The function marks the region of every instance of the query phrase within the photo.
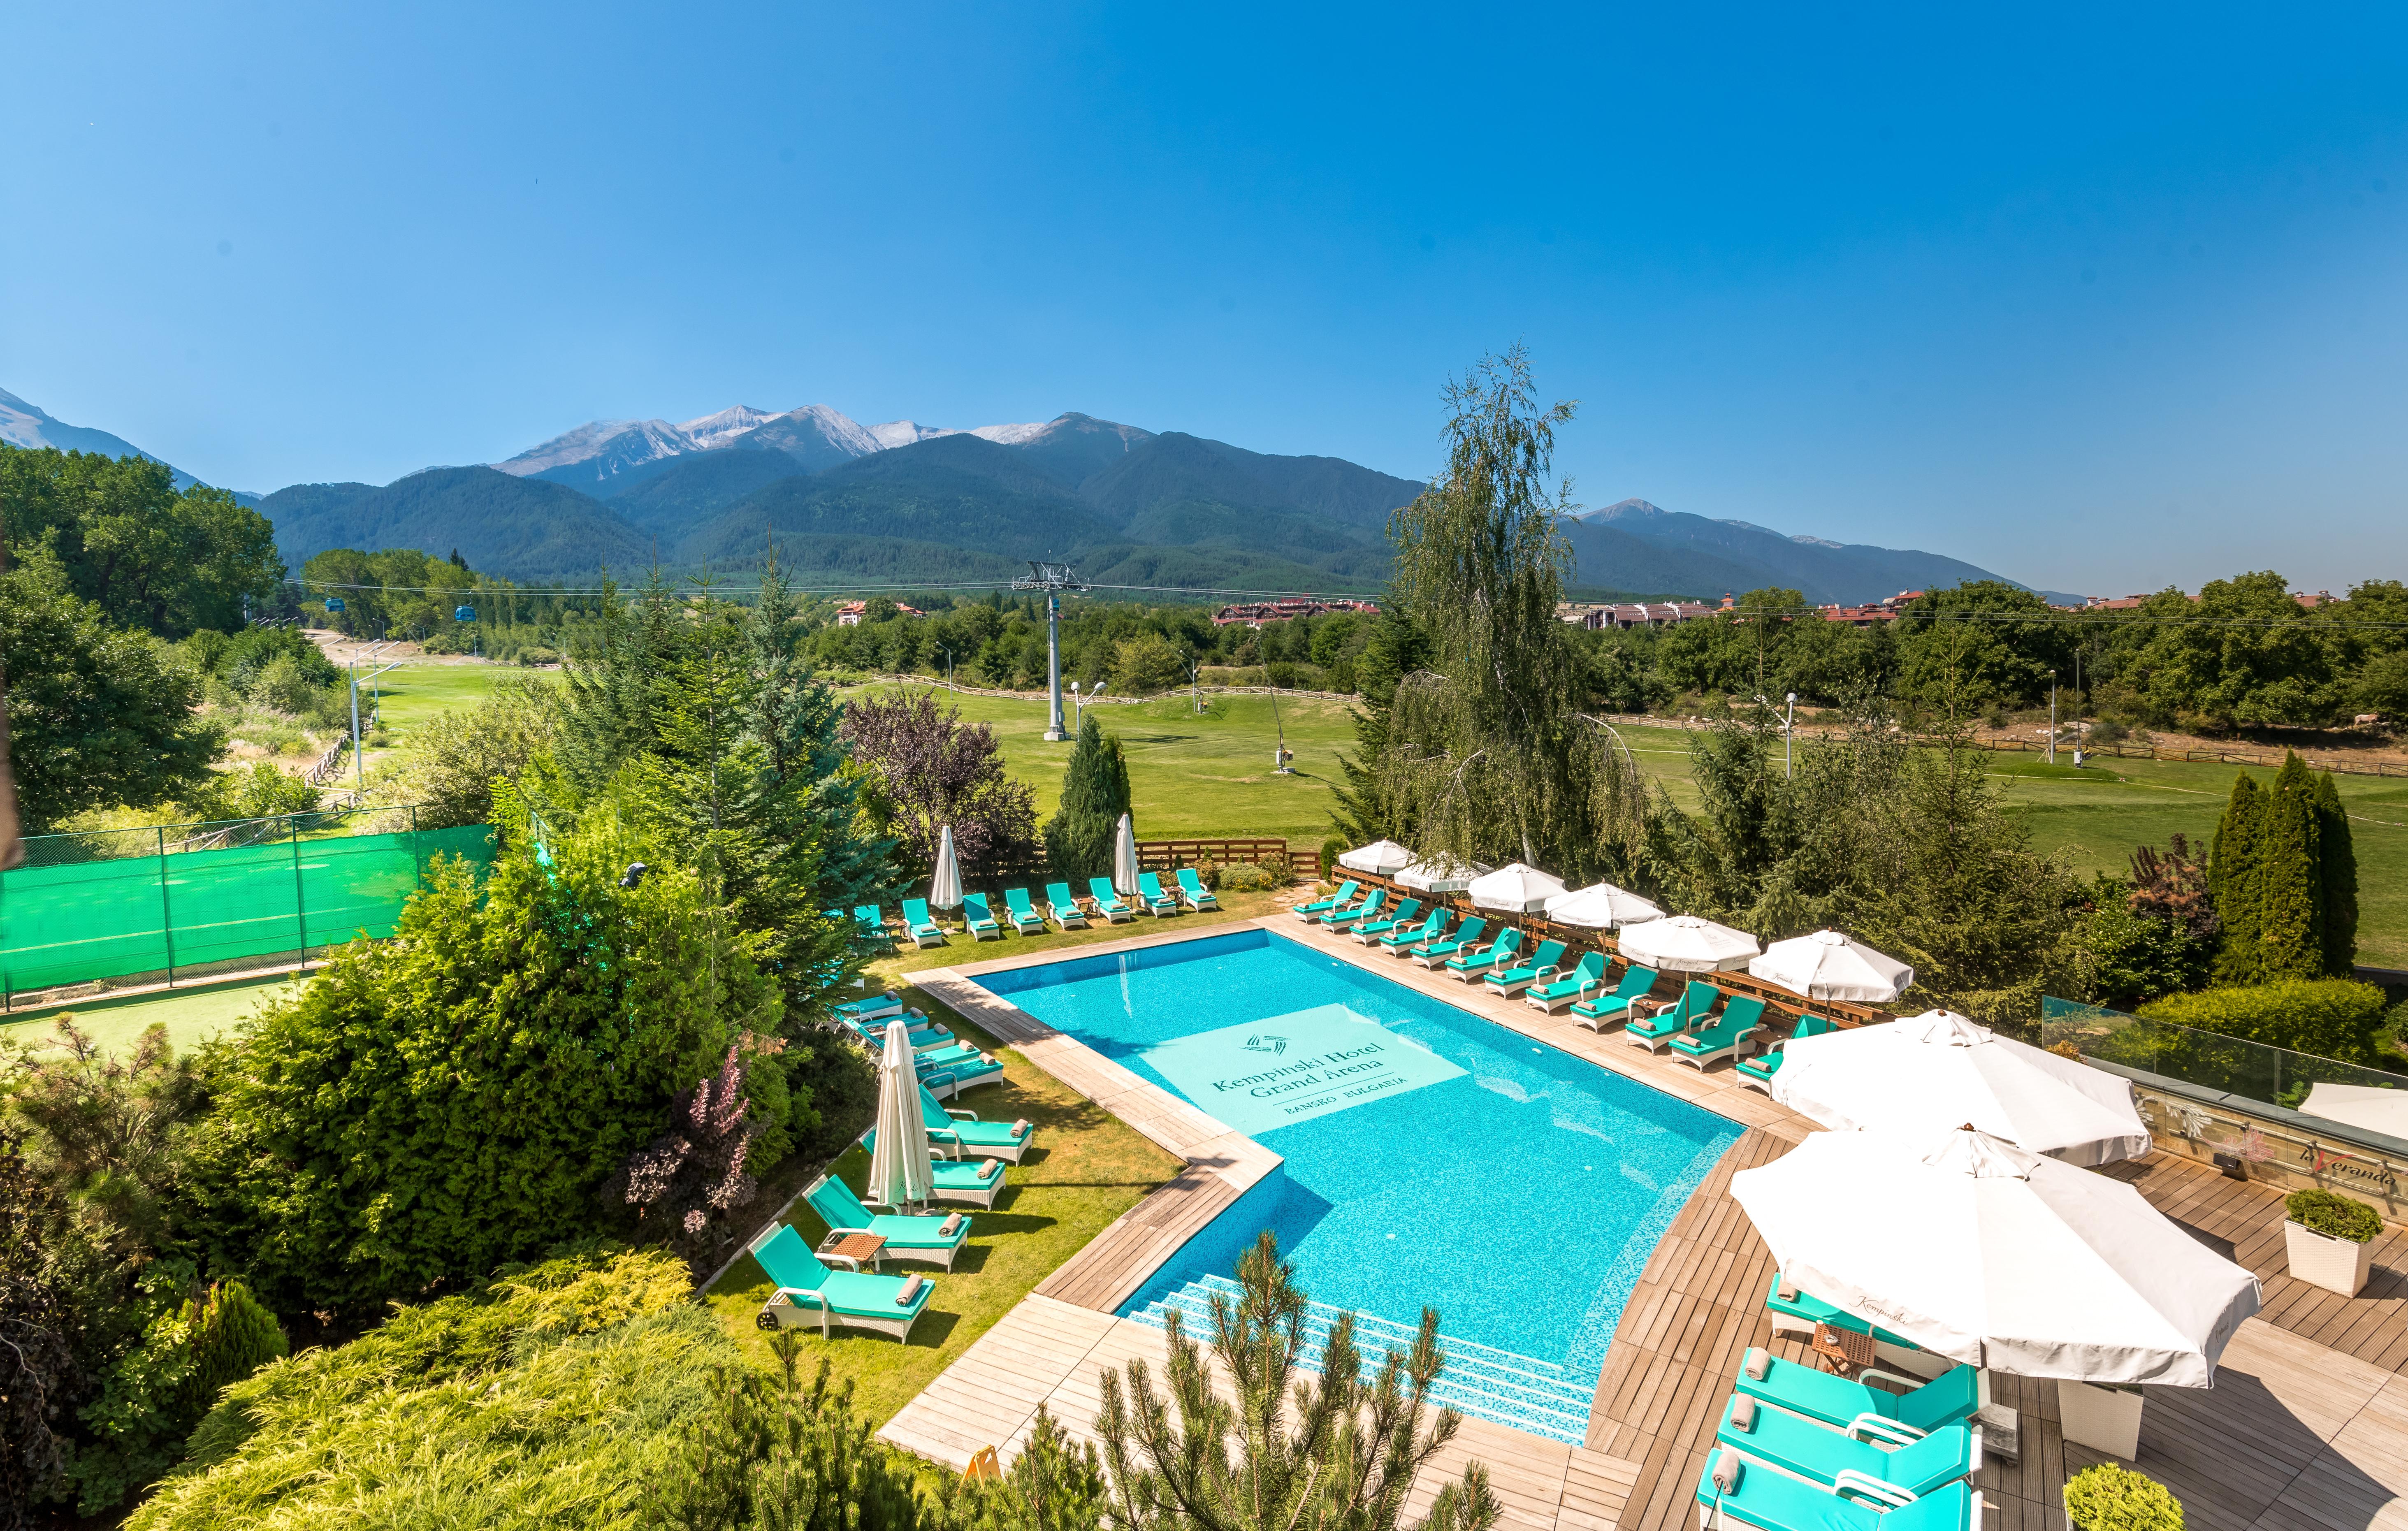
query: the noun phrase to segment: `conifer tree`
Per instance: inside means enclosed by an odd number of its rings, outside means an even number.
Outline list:
[[[1044,837],[1049,864],[1057,874],[1068,879],[1110,874],[1114,836],[1120,816],[1131,809],[1131,793],[1125,758],[1118,737],[1105,734],[1095,716],[1083,717],[1074,747],[1066,767],[1063,791],[1055,816],[1045,825]]]
[[[2323,967],[2327,977],[2349,978],[2355,971],[2356,935],[2358,920],[2358,868],[2350,828],[2333,774],[2328,770],[2315,778],[2316,840],[2323,907]]]
[[[2229,985],[2257,982],[2259,970],[2258,869],[2267,795],[2245,771],[2238,773],[2214,835],[2210,851],[2210,888],[2224,938],[2214,967],[2217,983]]]
[[[2313,775],[2296,754],[2288,752],[2268,794],[2259,839],[2256,901],[2258,932],[2258,981],[2315,978],[2323,975],[2325,960],[2323,923],[2324,908]]]
[[[289,1342],[273,1314],[254,1298],[247,1286],[238,1280],[216,1283],[190,1315],[194,1366],[191,1380],[194,1422],[212,1408],[222,1389],[244,1379],[268,1362],[289,1354]]]

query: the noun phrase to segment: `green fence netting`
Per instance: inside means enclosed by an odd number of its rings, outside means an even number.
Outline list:
[[[249,959],[296,953],[393,932],[406,900],[425,881],[435,858],[452,855],[489,865],[494,851],[490,825],[419,830],[410,808],[387,809],[28,837],[25,865],[0,875],[0,994],[111,979],[221,968]]]

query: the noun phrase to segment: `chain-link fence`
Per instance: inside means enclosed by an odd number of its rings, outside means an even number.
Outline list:
[[[491,826],[421,830],[413,806],[30,837],[23,865],[0,875],[0,1004],[24,994],[109,980],[194,977],[304,954],[358,937],[390,936],[408,897],[424,884],[435,858],[458,855],[486,865],[494,855]]]

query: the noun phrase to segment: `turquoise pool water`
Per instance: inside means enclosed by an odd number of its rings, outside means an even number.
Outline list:
[[[1618,1317],[1642,1267],[1673,1215],[1740,1132],[1737,1124],[1348,964],[1300,940],[1253,929],[1124,954],[1075,959],[982,977],[981,985],[1266,1143],[1286,1165],[1181,1251],[1123,1310],[1156,1324],[1173,1308],[1199,1317],[1261,1228],[1272,1228],[1323,1316],[1355,1310],[1367,1339],[1408,1337],[1425,1305],[1437,1308],[1450,1359],[1447,1400],[1468,1412],[1576,1441]]]

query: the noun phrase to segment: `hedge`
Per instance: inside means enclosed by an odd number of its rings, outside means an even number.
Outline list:
[[[2141,1017],[2346,1062],[2372,1063],[2380,1056],[2376,1037],[2385,1018],[2386,998],[2381,987],[2346,980],[2288,980],[2267,984],[2213,989],[2169,996],[2144,1004],[2137,1012]]]

